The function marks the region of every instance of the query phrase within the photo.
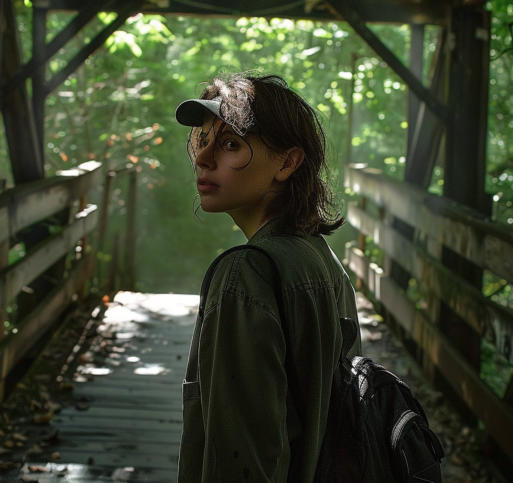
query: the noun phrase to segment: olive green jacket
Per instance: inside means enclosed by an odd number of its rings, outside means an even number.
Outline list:
[[[312,483],[325,429],[333,374],[343,342],[338,318],[347,317],[357,320],[354,291],[346,273],[322,237],[287,232],[280,225],[280,220],[273,220],[258,231],[247,243],[262,247],[271,255],[278,267],[282,287],[277,287],[275,268],[265,254],[250,249],[233,252],[222,259],[215,271],[206,301],[203,321],[198,317],[191,347],[186,378],[183,387],[183,411],[184,423],[179,462],[179,483],[285,482]],[[290,351],[290,362],[297,372],[298,387],[294,392],[295,401],[287,387],[288,376],[285,367],[286,350]],[[280,292],[290,341],[286,341],[279,313],[277,297]],[[360,352],[359,336],[350,353]]]

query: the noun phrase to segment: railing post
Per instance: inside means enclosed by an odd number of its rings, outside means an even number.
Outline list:
[[[9,243],[9,239],[8,235],[9,231],[8,216],[5,210],[0,211],[0,237],[6,236],[4,240],[0,239],[0,272],[8,266]],[[5,278],[0,276],[0,340],[4,339],[6,327],[5,323],[7,319],[7,307]],[[5,348],[0,354],[0,401],[2,401],[4,396],[6,371],[5,370],[6,365],[5,360],[7,348]]]
[[[125,272],[126,276],[125,281],[126,288],[130,290],[135,290],[136,282],[135,264],[136,242],[137,235],[136,228],[136,216],[137,194],[137,186],[138,174],[137,169],[133,169],[129,174],[129,181],[127,207],[126,247],[125,256]]]
[[[101,212],[99,225],[98,238],[98,250],[101,251],[103,247],[107,221],[108,219],[108,209],[110,202],[112,180],[115,176],[115,172],[110,170],[105,174],[104,187],[102,198]]]
[[[361,250],[362,254],[365,254],[366,244],[366,236],[363,232],[359,232],[358,237],[358,248]],[[365,197],[361,196],[358,203],[359,207],[364,211],[366,210],[367,201]],[[355,288],[359,291],[363,290],[364,286],[364,281],[358,277],[356,280],[356,286]]]
[[[110,294],[116,290],[116,281],[118,273],[118,264],[120,245],[120,236],[119,232],[115,234],[113,242],[113,252],[109,274],[109,278],[107,288],[107,290]]]

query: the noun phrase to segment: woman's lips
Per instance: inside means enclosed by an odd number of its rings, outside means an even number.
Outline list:
[[[204,179],[198,179],[197,186],[199,192],[205,193],[210,192],[216,190],[219,186],[216,184],[208,180]]]

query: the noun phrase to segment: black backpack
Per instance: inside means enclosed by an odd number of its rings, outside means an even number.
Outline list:
[[[411,392],[407,384],[395,375],[370,359],[358,356],[348,359],[347,355],[356,338],[358,327],[355,321],[343,317],[340,321],[343,338],[343,345],[340,358],[333,379],[327,426],[318,462],[314,483],[441,483],[441,461],[444,455],[443,447],[438,437],[429,427],[428,421],[421,405]],[[278,284],[281,288],[279,270],[272,256],[261,247],[249,244],[233,247],[217,257],[208,269],[202,285],[199,312],[203,313],[209,286],[217,265],[222,258],[233,251],[253,249],[265,254],[274,266]],[[300,399],[294,396],[299,393],[299,376],[289,358],[288,350],[285,363],[292,397],[297,403],[300,416],[302,411]],[[276,295],[280,312],[283,332],[288,341],[288,325],[285,319],[281,290]]]
[[[354,340],[357,328],[355,322],[349,319],[341,319],[341,325],[345,342],[338,368],[334,376],[327,428],[316,472],[315,483],[331,483],[346,482],[351,483],[442,482],[441,461],[444,455],[443,447],[439,439],[429,426],[424,410],[405,382],[382,366],[368,358],[356,356],[349,360],[346,355]]]

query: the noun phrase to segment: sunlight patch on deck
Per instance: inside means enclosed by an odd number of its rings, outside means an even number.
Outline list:
[[[96,336],[87,351],[80,355],[80,363],[74,376],[73,403],[54,416],[52,423],[59,436],[48,450],[60,456],[56,463],[26,463],[20,475],[27,481],[80,481],[87,482],[112,481],[174,481],[176,477],[182,414],[181,389],[200,296],[176,294],[146,294],[120,291],[109,304],[103,319],[96,329]]]

